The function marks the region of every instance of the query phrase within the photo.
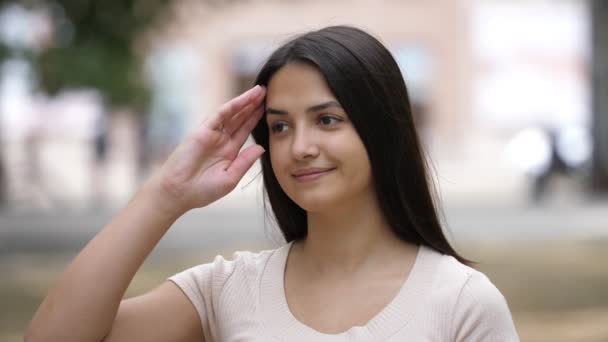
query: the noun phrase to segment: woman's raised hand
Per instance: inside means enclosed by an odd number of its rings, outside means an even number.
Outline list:
[[[218,112],[207,119],[174,150],[159,171],[151,178],[146,187],[151,188],[162,200],[165,209],[172,210],[175,214],[180,215],[191,209],[205,206],[221,198],[233,190],[239,181],[258,158],[265,152],[260,145],[253,145],[239,151],[263,114],[263,99],[265,95],[265,88],[256,86],[221,106]]]
[[[196,312],[181,291],[174,286],[168,285],[159,290],[123,305],[121,301],[131,280],[143,262],[177,218],[190,209],[207,205],[225,195],[234,188],[245,173],[264,151],[261,146],[254,145],[239,152],[250,133],[262,116],[265,91],[263,87],[257,86],[224,104],[217,113],[205,121],[175,149],[163,166],[149,179],[138,194],[82,250],[48,294],[33,318],[26,334],[26,341],[57,341],[176,340],[177,336],[183,337],[191,333],[197,341],[203,339]],[[166,321],[173,318],[178,324],[170,329],[157,329],[152,333],[146,328]]]

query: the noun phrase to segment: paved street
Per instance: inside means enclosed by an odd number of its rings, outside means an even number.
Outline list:
[[[514,241],[553,239],[587,239],[608,238],[608,202],[598,202],[545,205],[537,207],[531,207],[523,205],[466,205],[448,207],[445,211],[447,225],[456,241],[461,242],[485,240]],[[105,211],[51,212],[0,212],[0,254],[5,253],[45,251],[76,251],[110,220],[114,210]],[[240,209],[217,206],[191,212],[179,220],[161,242],[158,249],[165,251],[195,249],[211,246],[215,248],[240,244],[261,244],[271,246],[273,242],[281,242],[279,236],[268,220],[265,224],[261,209],[256,208]]]

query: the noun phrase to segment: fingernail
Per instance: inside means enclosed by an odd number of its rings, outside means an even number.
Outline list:
[[[259,88],[258,90],[259,86],[258,85],[254,86],[254,87],[247,91],[247,94],[249,99],[253,99],[258,96]]]

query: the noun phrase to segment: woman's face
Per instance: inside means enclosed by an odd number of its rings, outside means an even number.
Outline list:
[[[275,73],[268,84],[266,102],[267,113],[266,118],[269,131],[269,151],[273,171],[281,187],[290,198],[307,212],[325,211],[345,205],[352,201],[369,200],[373,197],[370,165],[366,150],[347,114],[333,95],[322,75],[315,67],[300,63],[290,63]]]

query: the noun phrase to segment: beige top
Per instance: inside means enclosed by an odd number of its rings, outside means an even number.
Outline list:
[[[169,279],[176,283],[191,301],[198,312],[207,342],[234,341],[287,341],[291,342],[392,341],[519,341],[507,303],[502,295],[485,275],[459,262],[455,258],[441,254],[430,248],[421,246],[410,274],[397,295],[384,309],[363,326],[356,326],[338,334],[324,334],[309,327],[297,320],[289,310],[284,289],[284,271],[291,243],[277,249],[258,253],[239,252],[231,262],[218,255],[212,263],[196,266],[173,276]]]

